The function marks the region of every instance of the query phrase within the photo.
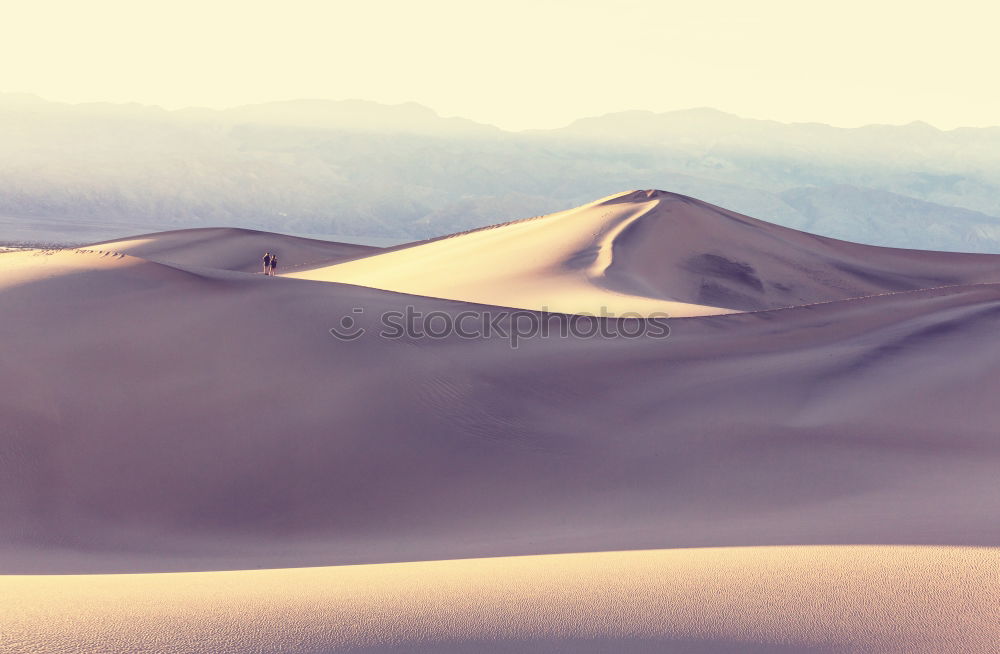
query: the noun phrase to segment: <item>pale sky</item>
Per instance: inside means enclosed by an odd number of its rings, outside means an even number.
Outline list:
[[[923,120],[939,127],[1000,125],[1000,10],[994,1],[798,0],[687,1],[623,0],[506,0],[502,2],[435,0],[284,0],[271,2],[214,0],[69,0],[4,0],[0,23],[0,91],[35,93],[50,100],[136,102],[168,107],[205,106],[218,108],[258,102],[304,98],[365,99],[389,103],[416,101],[446,116],[457,115],[511,129],[560,127],[580,117],[633,109],[660,111],[708,106],[752,118],[824,122],[841,126]]]

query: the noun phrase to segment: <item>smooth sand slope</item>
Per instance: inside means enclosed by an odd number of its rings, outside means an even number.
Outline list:
[[[670,338],[527,338],[514,350],[504,337],[384,338],[378,332],[386,311],[485,312],[491,307],[336,283],[278,278],[91,250],[0,254],[0,384],[0,574],[0,594],[0,651],[136,651],[138,637],[148,651],[538,651],[776,652],[994,651],[1000,530],[1000,403],[1000,284],[1000,258],[866,248],[782,230],[786,241],[819,244],[799,261],[779,248],[788,277],[766,274],[747,243],[660,247],[678,262],[708,253],[753,265],[757,279],[789,285],[795,266],[815,270],[822,247],[834,248],[825,261],[863,251],[882,281],[844,292],[877,296],[840,300],[815,293],[807,306],[670,320]],[[743,283],[745,268],[678,273],[689,288]],[[352,342],[335,339],[328,332],[347,314],[368,331]],[[830,289],[812,280],[798,288]]]
[[[399,248],[374,257],[289,273],[290,277],[342,282],[421,295],[520,308],[601,315],[602,308],[613,314],[664,312],[676,317],[778,308],[903,290],[998,280],[997,260],[994,256],[923,252],[866,246],[811,235],[760,221],[685,196],[649,189],[616,195],[575,209]]]

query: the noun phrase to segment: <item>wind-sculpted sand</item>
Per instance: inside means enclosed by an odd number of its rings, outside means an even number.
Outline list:
[[[798,233],[664,192],[633,192],[563,213],[391,249],[361,249],[236,230],[172,232],[69,250],[0,253],[0,383],[0,652],[656,651],[661,652],[996,652],[1000,567],[1000,403],[1000,257],[872,248]],[[669,337],[526,336],[515,349],[504,335],[384,335],[383,316],[406,309],[442,317],[537,309],[548,296],[579,312],[599,307],[671,313]],[[262,250],[280,248],[287,278],[252,274]],[[365,333],[349,341],[330,334],[346,315]],[[534,312],[540,321],[566,318]]]

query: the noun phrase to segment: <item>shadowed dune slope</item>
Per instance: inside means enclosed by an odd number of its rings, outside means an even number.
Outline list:
[[[62,252],[1,254],[10,272],[0,298],[3,326],[0,462],[0,565],[5,572],[139,571],[293,566],[614,549],[732,545],[864,543],[993,545],[1000,541],[997,469],[1000,459],[996,333],[1000,330],[1000,286],[984,285],[920,291],[785,310],[674,320],[670,337],[526,339],[514,350],[505,338],[387,338],[380,335],[382,314],[409,306],[451,315],[484,307],[343,285],[221,272],[190,271],[127,257]],[[349,314],[368,332],[354,341],[335,340],[327,331]]]
[[[873,247],[829,239],[773,225],[681,195],[652,190],[627,192],[567,211],[418,244],[359,260],[290,273],[292,277],[343,282],[422,295],[523,308],[596,313],[604,306],[614,313],[664,311],[675,317],[779,308],[897,291],[1000,280],[1000,258],[994,255],[940,253]]]
[[[246,272],[260,272],[262,268],[262,256],[265,251],[270,251],[278,257],[281,270],[320,265],[329,265],[335,262],[366,256],[379,252],[380,248],[355,244],[333,242],[238,228],[197,228],[147,234],[119,240],[101,242],[85,248],[120,253],[158,262]]]

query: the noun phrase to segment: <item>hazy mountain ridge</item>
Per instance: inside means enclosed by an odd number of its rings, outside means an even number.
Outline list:
[[[0,95],[0,214],[22,222],[103,220],[128,226],[122,233],[152,228],[234,225],[297,233],[422,238],[569,207],[624,188],[666,188],[791,227],[873,244],[932,249],[1000,252],[1000,180],[1000,128],[938,130],[923,123],[843,129],[817,124],[790,124],[744,119],[715,110],[699,109],[661,114],[634,112],[583,119],[563,129],[512,133],[463,119],[442,117],[416,103],[390,106],[371,102],[306,100],[252,105],[228,110],[188,109],[173,111],[139,105],[91,104],[67,105],[22,95]]]

